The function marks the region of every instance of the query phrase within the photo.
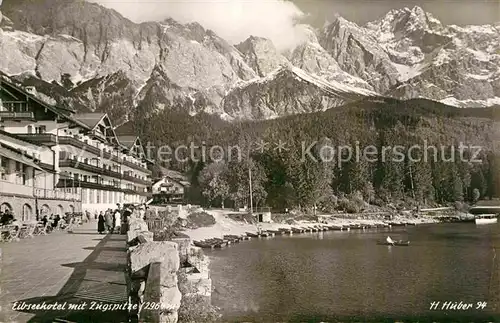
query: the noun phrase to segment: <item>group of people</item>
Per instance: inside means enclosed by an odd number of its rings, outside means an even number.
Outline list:
[[[0,211],[0,225],[8,225],[13,223],[15,219],[14,220],[14,216],[12,213],[8,208],[5,212]]]
[[[135,208],[131,206],[123,207],[122,208],[118,202],[117,207],[115,210],[109,209],[104,212],[101,211],[98,216],[98,226],[97,230],[99,234],[108,233],[114,233],[125,234],[127,230],[128,219],[132,214],[135,210]],[[139,216],[143,217],[145,212],[145,206],[141,204],[138,208]]]
[[[58,227],[60,221],[63,220],[58,213],[55,217],[52,213],[48,218],[47,215],[43,216],[41,220],[42,224],[43,222],[44,228],[47,224],[48,221],[49,223],[51,228],[54,229]]]

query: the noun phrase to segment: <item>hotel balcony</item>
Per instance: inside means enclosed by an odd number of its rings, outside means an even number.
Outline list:
[[[125,165],[129,167],[147,174],[153,173],[148,169],[135,164],[129,161],[124,160],[115,155],[108,152],[86,143],[83,141],[74,137],[66,136],[58,136],[48,133],[50,134],[15,134],[20,138],[36,144],[43,144],[48,146],[63,145],[67,145],[72,146],[91,153],[106,160],[110,160],[116,162],[116,163]]]
[[[118,187],[113,185],[108,185],[95,182],[91,181],[87,181],[72,179],[60,179],[57,185],[58,188],[66,188],[75,187],[86,188],[103,190],[114,191],[120,191],[122,190]]]
[[[139,195],[141,196],[152,197],[152,193],[150,192],[146,192],[137,190],[127,189],[120,190],[126,194]]]
[[[152,171],[146,168],[144,168],[141,166],[140,166],[128,161],[124,161],[122,160],[123,165],[125,165],[131,168],[133,168],[140,171],[148,174],[152,174]]]
[[[31,186],[13,183],[5,181],[0,181],[0,194],[5,195],[18,195],[22,196],[33,197],[34,192],[34,188]]]
[[[36,121],[33,112],[18,112],[4,111],[0,111],[0,120],[4,120],[23,121],[27,120],[30,121]]]
[[[52,190],[38,188],[31,186],[13,183],[5,181],[0,181],[0,195],[7,195],[24,196],[33,198],[34,197],[42,199],[56,200],[73,201],[80,201],[81,199],[80,194],[75,194]]]
[[[122,179],[122,174],[118,172],[103,168],[103,167],[96,166],[72,159],[68,159],[64,158],[59,162],[59,166],[62,167],[69,167],[86,171],[96,174],[110,176],[118,179]]]
[[[123,177],[124,181],[125,180],[139,184],[146,185],[146,186],[151,185],[151,181],[148,181],[137,178],[126,174],[124,174]]]
[[[54,200],[76,201],[81,201],[81,197],[80,194],[64,192],[63,191],[59,191],[35,188],[35,197],[43,199]]]

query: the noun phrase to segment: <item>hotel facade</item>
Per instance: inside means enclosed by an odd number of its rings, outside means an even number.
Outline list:
[[[121,137],[117,136],[110,120],[105,113],[76,113],[70,109],[49,104],[39,98],[35,88],[29,87],[23,88],[0,78],[0,150],[2,157],[0,188],[0,207],[11,208],[17,218],[32,218],[34,213],[42,214],[87,211],[94,213],[116,207],[116,203],[145,203],[151,195],[151,175],[141,142],[138,137],[130,136]],[[15,199],[24,199],[20,202],[8,202]],[[23,210],[30,205],[31,213]],[[12,190],[14,184],[18,190]],[[47,200],[54,202],[42,203]]]

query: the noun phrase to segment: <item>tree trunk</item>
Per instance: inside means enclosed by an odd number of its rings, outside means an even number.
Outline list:
[[[415,201],[415,193],[413,180],[412,171],[411,165],[410,164],[409,170],[410,180],[411,184],[412,196]]]

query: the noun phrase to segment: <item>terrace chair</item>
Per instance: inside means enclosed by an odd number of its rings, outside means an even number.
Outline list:
[[[21,230],[22,229],[18,226],[16,225],[8,225],[4,227],[7,229],[7,230],[3,232],[4,234],[4,238],[2,239],[6,242],[18,241],[19,239],[18,237]]]
[[[54,229],[59,230],[63,230],[66,226],[66,221],[62,219],[60,219],[56,228]]]
[[[38,222],[35,226],[34,236],[35,235],[41,235],[41,231],[44,230],[44,225],[42,223]]]
[[[25,226],[22,231],[22,235],[20,232],[20,238],[33,238],[36,227],[36,224],[29,224]]]
[[[7,242],[9,238],[10,234],[10,229],[8,225],[2,225],[0,228],[0,242]]]
[[[47,223],[45,225],[41,224],[37,224],[38,230],[37,235],[47,235],[49,230],[50,223],[48,220]]]

